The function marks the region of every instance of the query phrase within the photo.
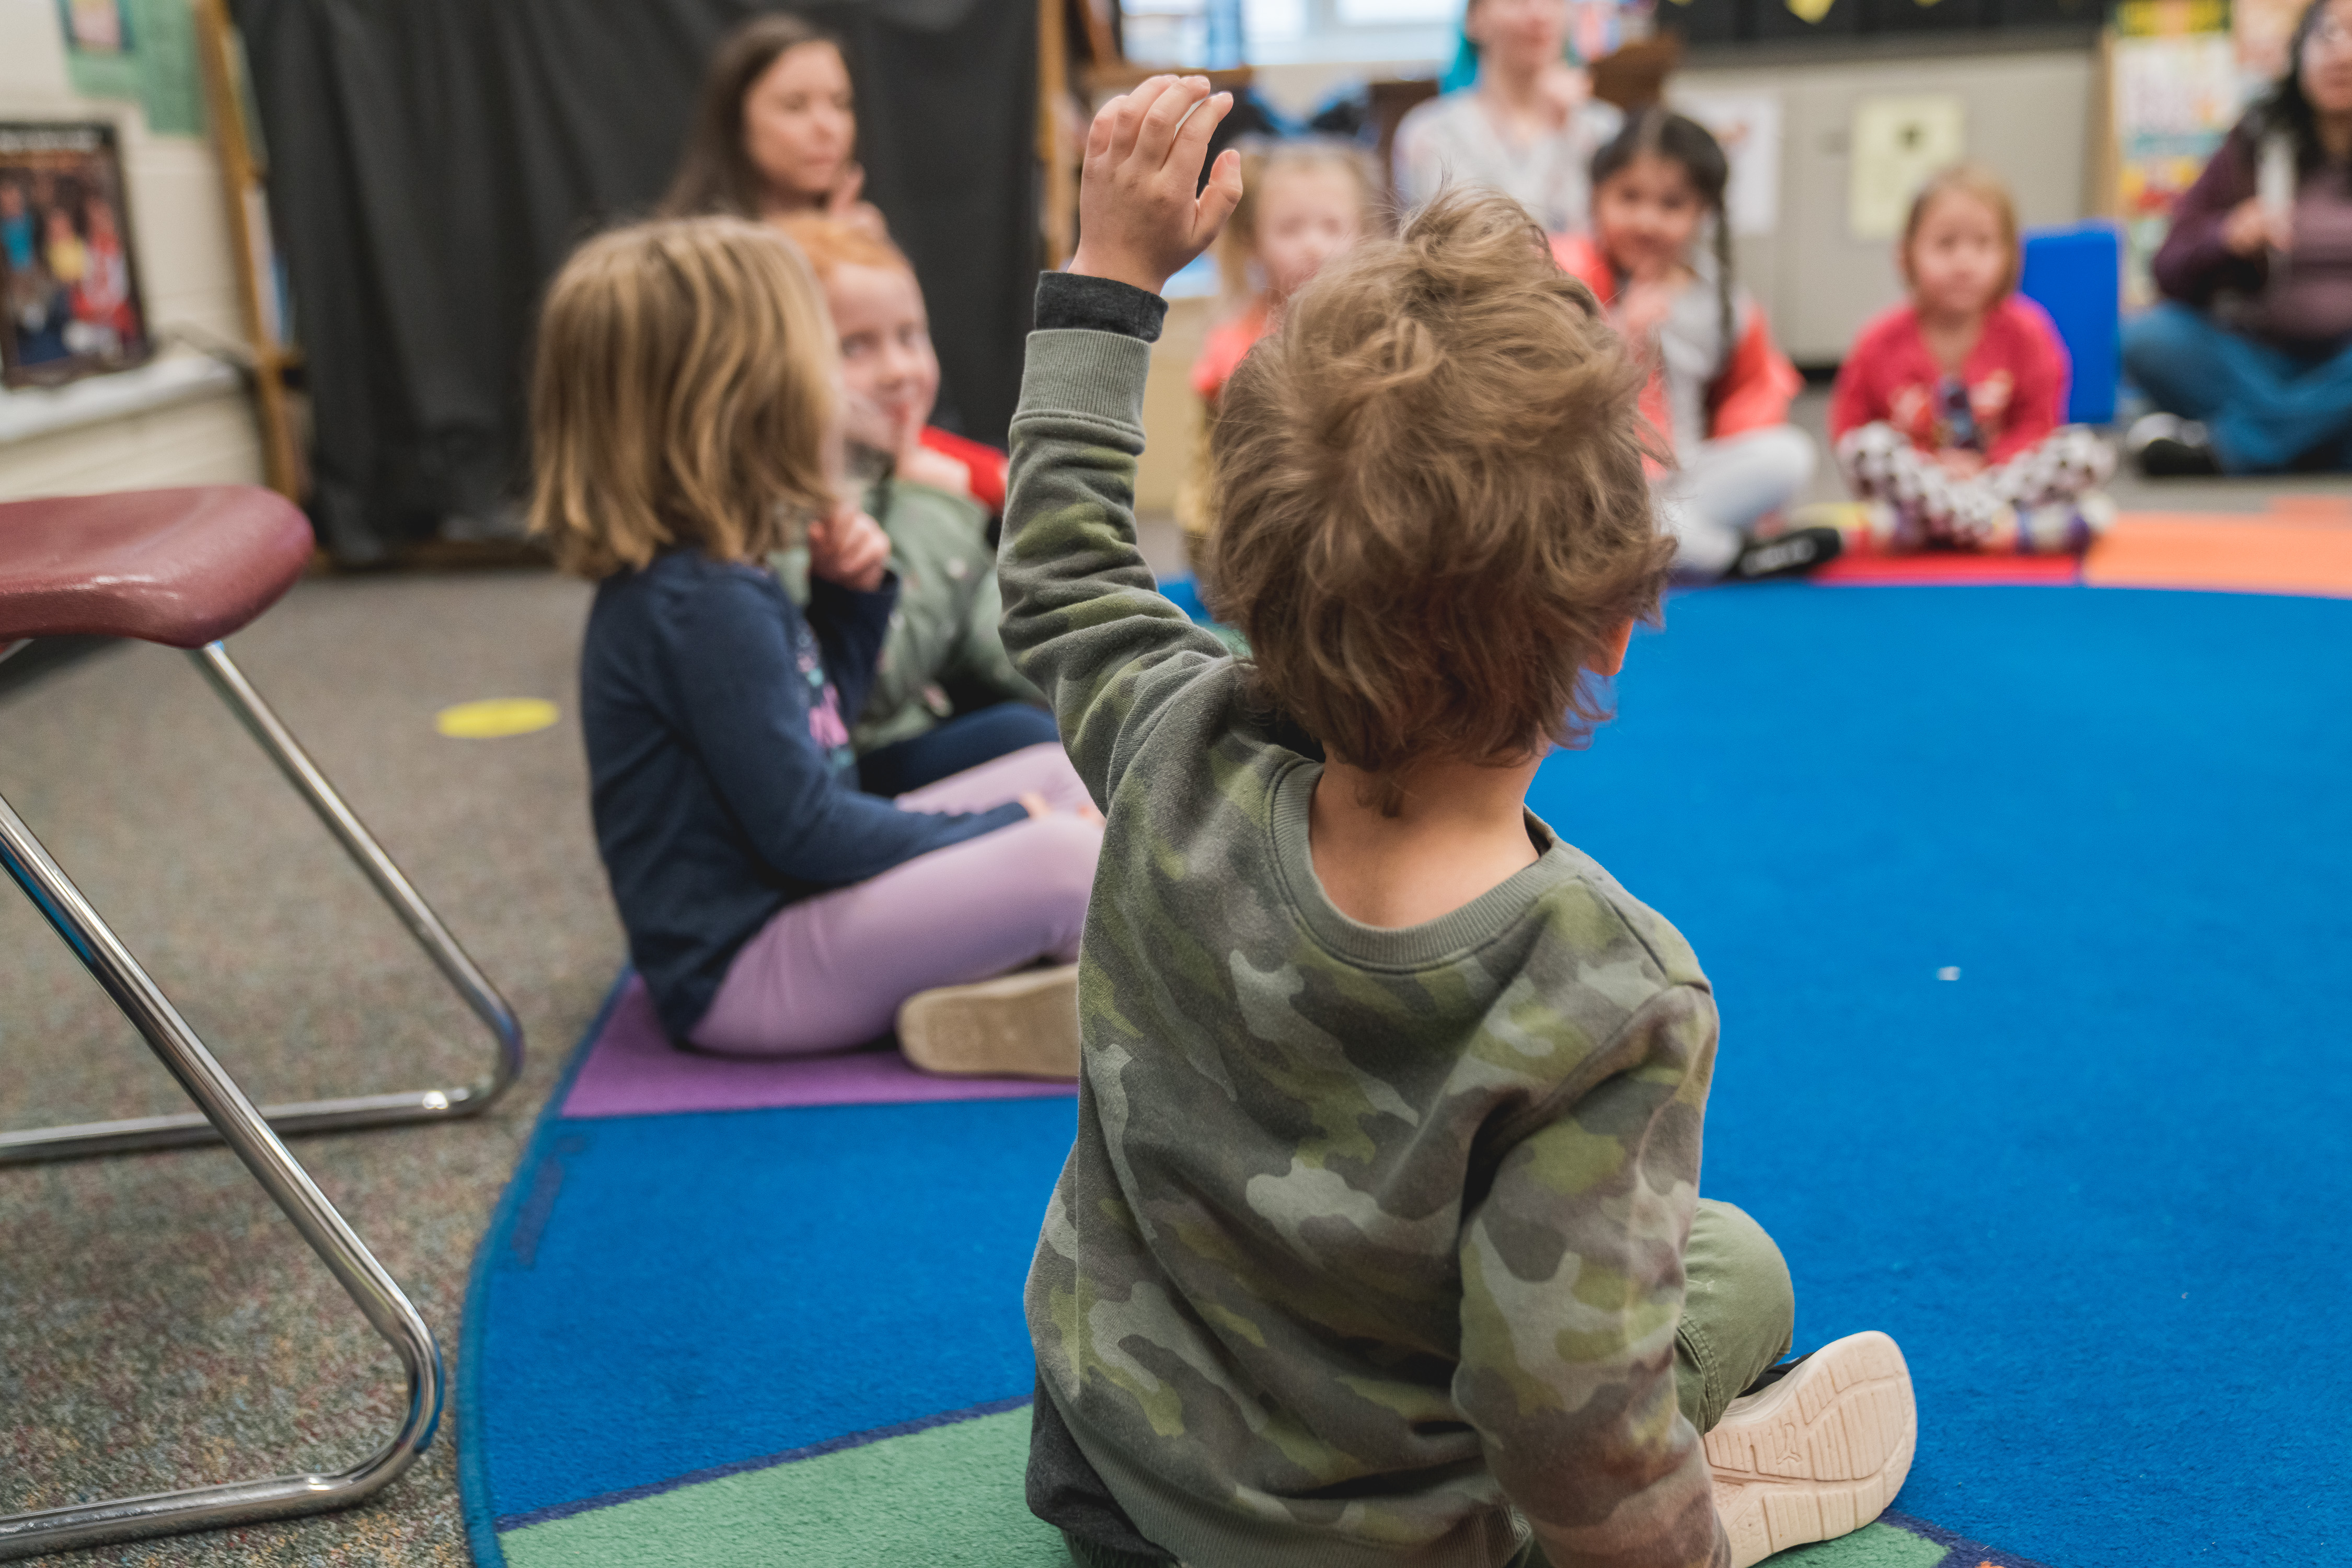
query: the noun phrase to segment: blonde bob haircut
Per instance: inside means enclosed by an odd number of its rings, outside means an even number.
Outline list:
[[[1216,251],[1221,286],[1229,302],[1251,300],[1261,290],[1252,270],[1258,255],[1260,213],[1264,191],[1270,182],[1289,174],[1330,173],[1341,175],[1351,182],[1358,205],[1358,226],[1361,237],[1394,231],[1385,186],[1370,156],[1357,145],[1330,137],[1312,136],[1276,141],[1251,138],[1239,143],[1244,193],[1219,237]]]
[[[1290,304],[1280,330],[1258,344],[1228,383],[1212,440],[1220,524],[1209,546],[1213,607],[1247,637],[1253,691],[1321,742],[1328,753],[1373,775],[1381,808],[1400,810],[1416,762],[1438,758],[1504,765],[1580,739],[1608,710],[1591,674],[1627,621],[1655,617],[1675,547],[1654,521],[1636,402],[1641,375],[1588,289],[1559,269],[1538,226],[1508,197],[1454,192],[1435,199],[1395,239],[1369,239],[1327,266]]]
[[[562,568],[592,579],[647,566],[665,547],[693,544],[717,559],[751,560],[797,542],[807,521],[835,506],[835,345],[822,298],[803,259],[773,229],[732,216],[706,216],[651,222],[607,233],[581,247],[553,280],[541,312],[532,391],[534,487],[530,528],[551,543]]]
[[[2011,193],[2000,176],[1982,165],[1965,163],[1942,169],[1929,177],[1916,194],[1909,205],[1901,240],[1902,267],[1907,282],[1911,271],[1910,254],[1919,230],[1934,204],[1946,196],[1959,195],[1979,202],[1994,216],[2009,258],[1996,297],[1996,304],[2014,292],[2021,279],[2022,260],[2020,226]]]

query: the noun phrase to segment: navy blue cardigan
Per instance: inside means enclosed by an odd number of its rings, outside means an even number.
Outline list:
[[[908,812],[858,791],[845,720],[862,706],[898,594],[895,579],[866,595],[818,580],[803,616],[769,571],[675,548],[640,572],[622,572],[599,584],[581,656],[582,703],[596,837],[635,961],[671,1038],[683,1041],[708,1009],[734,955],[782,907],[821,891],[866,879],[915,857],[1025,818],[1018,803],[973,815]]]

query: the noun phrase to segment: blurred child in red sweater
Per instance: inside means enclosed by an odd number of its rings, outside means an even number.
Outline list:
[[[2014,207],[2006,187],[1990,172],[1962,164],[1931,178],[1913,202],[1896,257],[1912,297],[1865,325],[1841,369],[1828,422],[1839,463],[1856,496],[1869,504],[1868,527],[1882,547],[1898,552],[1929,548],[2037,552],[2083,550],[2112,518],[2113,504],[2095,489],[2113,470],[2113,455],[2086,427],[2062,426],[2070,371],[2066,350],[2042,308],[2015,293],[2022,259]]]

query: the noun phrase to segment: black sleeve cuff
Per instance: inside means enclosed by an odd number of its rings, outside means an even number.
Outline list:
[[[1038,330],[1076,329],[1111,332],[1151,342],[1160,338],[1168,303],[1160,296],[1113,279],[1049,270],[1040,275],[1035,300],[1035,325]]]

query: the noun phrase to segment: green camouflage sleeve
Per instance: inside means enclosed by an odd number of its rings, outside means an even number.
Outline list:
[[[1717,1035],[1714,1003],[1704,987],[1679,984],[1650,999],[1578,1077],[1584,1089],[1503,1156],[1489,1192],[1468,1215],[1461,1236],[1462,1316],[1455,1400],[1482,1436],[1494,1475],[1533,1527],[1553,1568],[1707,1568],[1729,1563],[1699,1438],[1676,1405],[1673,1359],[1685,1289],[1681,1258],[1696,1199],[1702,1120]]]
[[[1144,341],[1106,331],[1061,329],[1034,331],[1029,338],[1021,404],[1013,422],[1010,484],[999,572],[1005,607],[1002,637],[1018,669],[1040,689],[1054,711],[1066,749],[1097,804],[1107,808],[1119,774],[1160,708],[1208,664],[1231,658],[1223,645],[1160,594],[1136,544],[1133,500],[1137,460],[1144,447],[1140,408],[1150,353]]]

